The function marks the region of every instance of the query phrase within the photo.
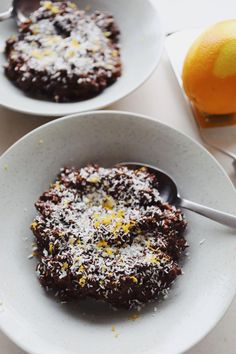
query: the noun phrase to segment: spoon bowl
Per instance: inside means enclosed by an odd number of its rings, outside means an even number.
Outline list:
[[[217,222],[232,228],[236,228],[236,216],[216,210],[188,200],[180,197],[177,187],[174,181],[169,175],[153,166],[134,162],[125,162],[118,165],[125,166],[130,169],[138,169],[142,167],[146,167],[150,172],[157,176],[158,184],[158,188],[160,195],[164,201],[175,205],[175,206],[184,208],[195,212],[201,215],[211,219]]]
[[[40,0],[13,0],[13,15],[17,17],[17,19],[19,22],[23,22],[27,20],[29,18],[30,14],[36,10],[40,7]]]
[[[162,171],[158,169],[153,166],[146,164],[142,164],[134,162],[126,162],[118,164],[121,166],[125,166],[131,169],[136,170],[141,168],[142,167],[146,167],[150,172],[155,174],[157,178],[158,182],[158,190],[163,200],[164,201],[170,203],[175,204],[176,201],[178,197],[177,187],[172,178]]]
[[[31,13],[39,8],[40,4],[40,0],[13,0],[12,5],[8,10],[2,13],[0,13],[0,21],[3,21],[12,17],[16,17],[18,22],[22,22],[26,21]]]

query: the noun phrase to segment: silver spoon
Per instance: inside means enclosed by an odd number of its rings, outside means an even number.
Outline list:
[[[190,210],[224,225],[228,226],[232,228],[236,228],[236,216],[213,209],[191,201],[181,198],[178,192],[177,187],[175,183],[170,176],[155,167],[145,164],[138,163],[134,162],[126,162],[117,164],[120,166],[125,166],[130,169],[138,169],[142,167],[146,167],[151,173],[155,174],[159,183],[158,188],[160,195],[163,199],[163,200],[176,206]]]
[[[40,7],[40,0],[13,0],[12,5],[7,11],[0,13],[0,21],[2,21],[8,19],[12,17],[16,17],[19,22],[23,22],[27,20],[32,12],[36,10]]]

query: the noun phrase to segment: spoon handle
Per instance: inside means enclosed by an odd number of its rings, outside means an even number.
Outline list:
[[[13,7],[10,7],[7,11],[0,13],[0,21],[3,21],[10,18],[11,16],[12,18],[13,11]]]
[[[185,199],[178,199],[178,206],[195,212],[201,215],[211,219],[217,222],[230,227],[236,229],[236,216],[235,216],[231,214],[219,211],[202,205]]]

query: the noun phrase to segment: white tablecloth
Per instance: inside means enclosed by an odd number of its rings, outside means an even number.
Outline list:
[[[128,97],[107,108],[111,109],[131,111],[152,116],[184,132],[198,140],[200,140],[197,127],[190,113],[177,82],[166,54],[164,51],[160,64],[153,76],[139,89]],[[200,0],[196,1],[190,0],[152,0],[158,8],[163,24],[165,31],[168,32],[189,27],[196,27],[205,26],[216,21],[227,18],[231,18],[236,11],[236,4],[234,0]],[[203,341],[187,352],[187,354],[234,354],[236,351],[235,347],[236,309],[236,301],[234,301],[224,317],[217,326]],[[4,151],[19,138],[26,133],[40,125],[46,123],[50,119],[39,117],[28,116],[0,108],[0,154]],[[24,354],[24,352],[16,347],[4,334],[0,333],[0,354]],[[233,175],[233,170],[231,165],[231,161],[218,153],[212,151],[216,157],[222,164],[229,174]]]

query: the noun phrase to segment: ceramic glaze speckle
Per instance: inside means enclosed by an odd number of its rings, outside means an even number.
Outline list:
[[[4,310],[0,314],[0,324],[2,329],[17,343],[31,353],[74,354],[79,352],[85,354],[123,353],[150,354],[158,353],[166,354],[183,352],[202,338],[217,322],[224,313],[234,296],[236,284],[235,270],[236,266],[236,240],[234,232],[227,228],[190,212],[185,212],[189,224],[187,238],[190,245],[190,257],[184,264],[184,275],[179,278],[166,300],[157,305],[157,312],[150,306],[143,311],[137,321],[129,321],[127,312],[110,312],[105,308],[85,303],[78,308],[74,305],[62,305],[46,295],[40,287],[33,271],[34,261],[27,258],[31,251],[31,234],[29,227],[35,213],[34,202],[55,177],[61,166],[68,165],[83,166],[90,162],[96,162],[104,166],[110,166],[119,161],[134,161],[155,165],[173,177],[183,197],[226,211],[234,213],[236,197],[232,184],[216,161],[199,145],[180,133],[156,121],[132,114],[119,112],[101,111],[59,119],[43,126],[24,137],[4,154],[0,160],[0,191],[1,195],[0,216],[1,229],[0,246],[1,251],[0,264],[0,299],[4,304]],[[114,325],[119,335],[116,339],[111,329]],[[200,245],[202,239],[207,240]]]

